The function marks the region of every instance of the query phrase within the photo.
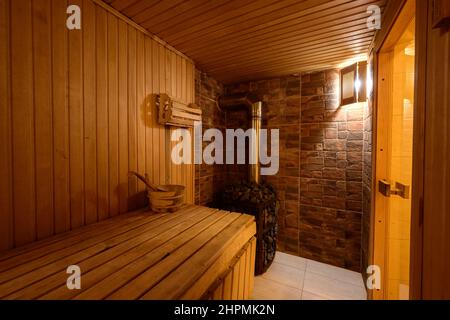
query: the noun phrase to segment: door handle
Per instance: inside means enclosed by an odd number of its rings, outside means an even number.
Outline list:
[[[378,190],[383,196],[387,197],[391,197],[391,195],[397,195],[405,199],[409,199],[410,195],[410,186],[406,185],[396,182],[395,185],[395,189],[392,189],[391,184],[391,183],[385,180],[380,180],[378,184]]]

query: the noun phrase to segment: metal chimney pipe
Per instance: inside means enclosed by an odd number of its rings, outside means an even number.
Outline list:
[[[249,93],[245,93],[236,95],[221,97],[219,101],[221,108],[225,109],[236,109],[240,107],[244,107],[247,108],[251,122],[251,126],[255,134],[253,141],[253,145],[250,149],[249,156],[250,160],[253,157],[255,163],[249,163],[249,179],[253,182],[260,183],[260,163],[259,159],[260,141],[260,136],[262,112],[262,102],[257,95]]]
[[[251,105],[251,115],[252,127],[254,130],[256,136],[254,140],[254,144],[253,148],[255,163],[248,165],[250,166],[249,173],[249,177],[252,182],[260,183],[260,161],[259,157],[260,151],[260,132],[261,128],[262,110],[262,102],[258,101]]]

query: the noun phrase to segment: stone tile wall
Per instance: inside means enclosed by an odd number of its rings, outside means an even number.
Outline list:
[[[226,115],[217,106],[215,102],[219,96],[223,94],[223,86],[213,78],[197,70],[196,69],[195,86],[195,99],[196,103],[202,110],[203,132],[210,128],[216,128],[221,130],[225,130],[226,124]],[[215,198],[218,193],[222,190],[226,180],[226,168],[221,165],[210,165],[203,164],[195,166],[195,203],[199,205],[210,206],[214,206]],[[204,143],[204,147],[209,143]]]
[[[363,194],[362,181],[363,159],[363,110],[364,104],[357,104],[346,106],[339,106],[339,69],[319,72],[302,75],[301,147],[301,166],[300,170],[301,182],[300,188],[299,255],[311,259],[354,270],[360,272],[361,254],[361,219]]]
[[[279,250],[299,255],[299,242],[298,237],[299,233],[300,183],[300,110],[301,105],[300,88],[300,77],[286,77],[282,78],[238,84],[226,87],[226,94],[232,94],[246,92],[257,93],[263,101],[262,127],[268,129],[280,129],[280,135],[279,147],[280,151],[279,170],[278,175],[262,177],[266,181],[275,186],[280,203],[279,220],[278,219],[279,233],[278,246]],[[227,120],[227,124],[232,126],[231,118]]]
[[[252,92],[257,94],[263,99],[263,128],[280,130],[280,168],[277,175],[262,178],[275,186],[280,202],[278,248],[282,251],[357,271],[361,269],[362,214],[366,204],[366,196],[363,203],[363,180],[366,193],[370,191],[368,180],[370,174],[362,169],[368,169],[371,162],[368,152],[370,140],[368,126],[371,113],[369,109],[364,116],[365,103],[339,107],[339,70],[328,70],[303,75],[231,85],[224,88],[213,79],[197,71],[197,101],[204,113],[204,130],[210,127],[223,128],[243,128],[248,122],[246,110],[234,112],[221,112],[210,99],[214,99],[222,93],[231,94],[242,92]],[[225,186],[226,182],[246,178],[247,166],[201,166],[196,169],[196,202],[205,205],[214,203],[214,196]]]

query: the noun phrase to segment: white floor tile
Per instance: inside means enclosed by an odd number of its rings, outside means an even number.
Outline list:
[[[285,265],[280,263],[274,262],[265,274],[262,275],[263,278],[274,281],[286,286],[301,290],[303,286],[304,277],[305,271],[297,269],[293,267]]]
[[[277,252],[274,263],[264,275],[255,278],[255,284],[253,298],[255,300],[347,300],[366,300],[367,296],[361,274],[344,269],[318,262],[278,252]]]
[[[301,298],[302,292],[298,289],[283,285],[277,282],[260,277],[256,277],[255,280],[254,289],[252,299],[255,300],[300,300]]]
[[[357,286],[365,288],[363,282],[362,275],[359,273],[341,268],[340,268],[326,264],[311,260],[307,260],[307,264],[306,271],[317,274],[351,284]]]
[[[329,300],[326,298],[306,291],[302,291],[302,296],[301,300]]]
[[[367,298],[366,292],[364,288],[359,286],[353,285],[347,282],[344,282],[331,278],[315,273],[310,272],[306,271],[303,290],[310,293],[330,299],[337,300],[366,300]]]
[[[287,254],[280,252],[276,252],[275,258],[274,261],[275,262],[292,267],[293,267],[300,270],[306,270],[307,260],[307,259]]]

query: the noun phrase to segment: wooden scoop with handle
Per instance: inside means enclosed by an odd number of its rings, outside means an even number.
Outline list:
[[[161,191],[165,192],[169,191],[168,189],[162,186],[157,186],[152,183],[149,181],[143,176],[136,172],[132,171],[130,171],[128,175],[131,176],[135,176],[140,180],[150,189],[154,191]]]

